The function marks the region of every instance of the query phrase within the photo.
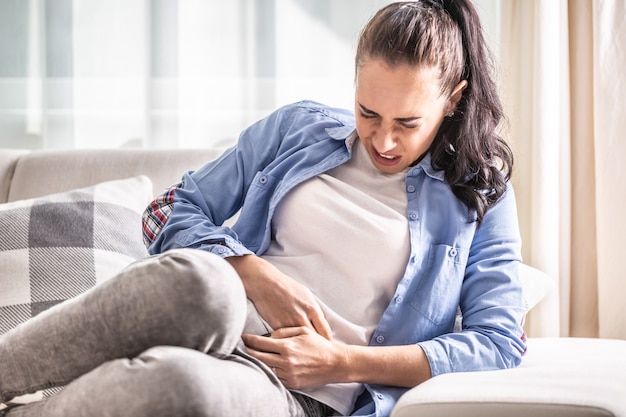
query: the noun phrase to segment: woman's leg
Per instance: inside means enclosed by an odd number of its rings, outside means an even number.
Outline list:
[[[64,385],[104,363],[119,358],[134,358],[153,346],[170,345],[191,348],[219,357],[229,357],[240,339],[246,315],[246,298],[240,279],[230,265],[218,257],[199,250],[177,250],[137,262],[113,278],[76,298],[55,306],[0,337],[0,402],[5,402],[15,396],[53,386]],[[93,400],[88,396],[83,396],[85,403]]]
[[[275,378],[253,362],[236,355],[218,358],[190,349],[167,346],[153,348],[133,359],[119,359],[108,362],[72,382],[60,393],[42,401],[10,409],[6,417],[97,417],[101,416],[164,417],[215,417],[219,416],[256,417],[307,417],[301,405]],[[313,416],[320,416],[323,414],[309,414]]]

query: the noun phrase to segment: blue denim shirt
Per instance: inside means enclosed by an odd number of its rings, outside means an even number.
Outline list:
[[[514,193],[510,186],[497,204],[490,208],[479,228],[465,205],[455,197],[444,177],[444,172],[433,168],[428,154],[406,176],[407,215],[410,231],[411,256],[394,295],[370,341],[371,346],[420,344],[427,356],[433,376],[451,372],[490,370],[513,367],[520,363],[525,346],[521,324],[525,312],[518,270],[521,246]],[[224,257],[254,253],[262,255],[270,243],[270,223],[278,203],[293,187],[347,161],[351,155],[345,141],[355,130],[353,112],[331,108],[312,102],[300,102],[282,108],[243,131],[236,146],[198,170],[186,173],[174,194],[172,208],[166,223],[149,248],[151,254],[181,247],[201,248]],[[387,416],[406,388],[365,385],[372,398],[361,403],[358,415]],[[462,332],[452,332],[459,307],[463,317]],[[238,220],[230,227],[223,226],[224,222],[240,210]]]

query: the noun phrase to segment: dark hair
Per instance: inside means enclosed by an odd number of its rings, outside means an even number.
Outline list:
[[[512,172],[513,156],[511,149],[499,135],[497,129],[504,116],[502,105],[493,79],[490,53],[485,43],[478,14],[469,0],[425,0],[414,2],[402,2],[390,4],[377,12],[361,32],[356,55],[356,72],[365,61],[372,59],[381,59],[391,65],[407,64],[416,67],[423,66],[435,68],[439,71],[442,95],[451,94],[455,86],[463,80],[467,80],[468,85],[452,116],[445,118],[430,149],[433,167],[444,170],[446,179],[455,195],[474,213],[479,225],[490,206],[497,202],[505,191]]]

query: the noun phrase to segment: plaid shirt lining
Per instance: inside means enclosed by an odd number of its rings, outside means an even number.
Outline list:
[[[154,199],[145,210],[142,217],[143,241],[147,247],[152,244],[166,223],[171,213],[174,200],[175,191],[182,185],[180,183],[166,190],[166,191]]]

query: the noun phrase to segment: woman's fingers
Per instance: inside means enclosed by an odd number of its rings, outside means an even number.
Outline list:
[[[330,326],[326,318],[320,310],[318,314],[310,318],[313,329],[322,336],[328,340],[332,340],[332,331]]]
[[[269,337],[250,335],[242,335],[243,340],[248,349],[248,353],[261,361],[274,370],[274,372],[289,389],[308,388],[322,385],[334,379],[333,373],[337,367],[338,359],[337,354],[338,350],[337,345],[329,341],[310,328],[302,327],[294,327],[282,328],[275,331]]]

